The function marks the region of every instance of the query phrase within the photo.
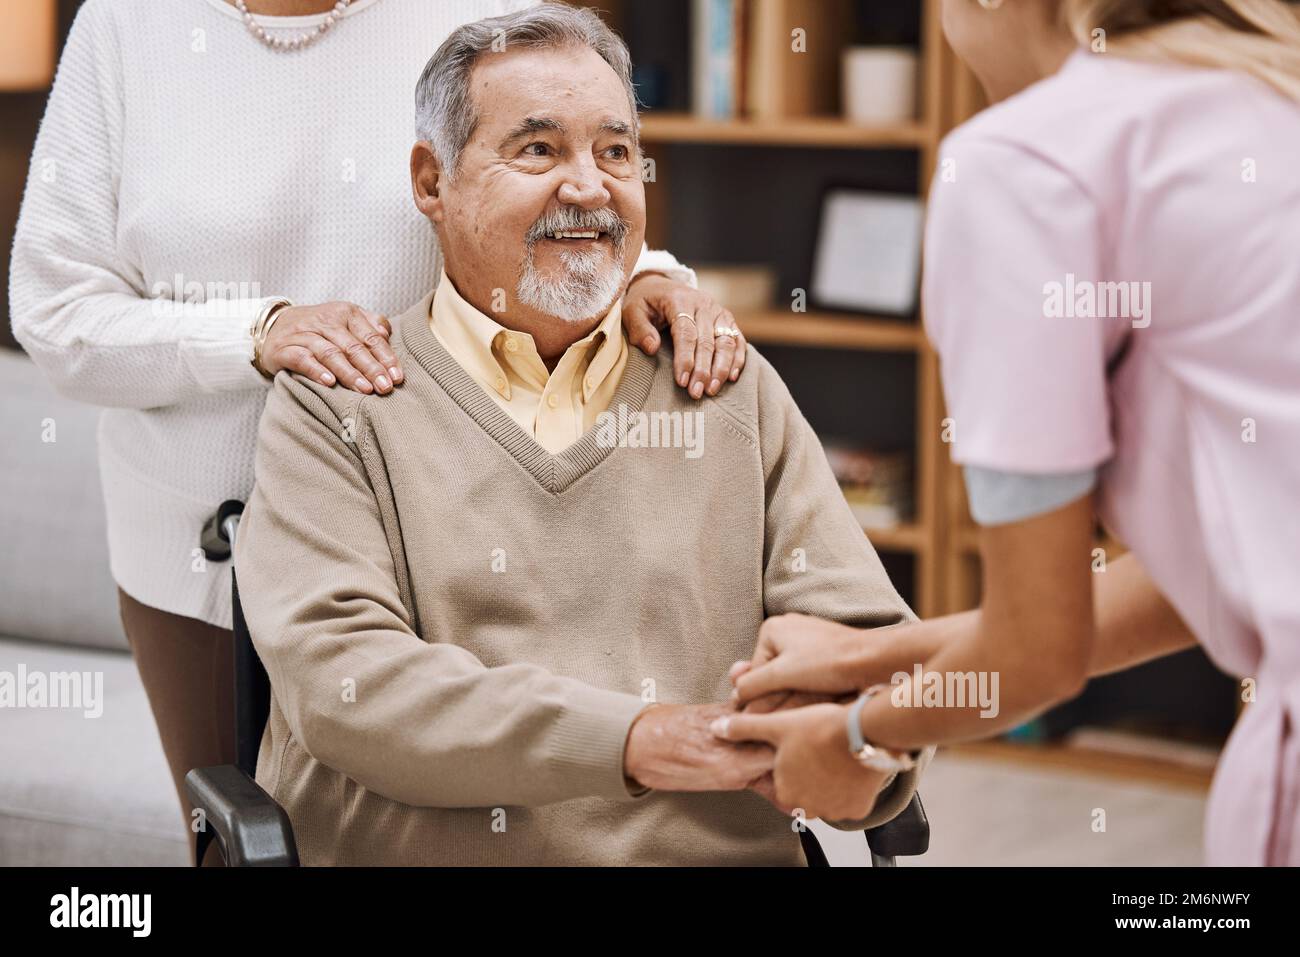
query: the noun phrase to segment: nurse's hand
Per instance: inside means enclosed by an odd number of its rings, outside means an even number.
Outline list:
[[[730,311],[699,290],[658,273],[644,272],[633,276],[624,298],[622,316],[628,340],[649,355],[655,355],[661,342],[659,328],[669,328],[674,348],[674,380],[695,399],[718,394],[725,383],[737,380],[745,364],[746,341]],[[736,335],[717,335],[719,329],[736,330]]]
[[[848,705],[814,704],[803,707],[756,715],[741,713],[721,716],[710,725],[713,733],[723,741],[765,743],[776,750],[772,774],[772,802],[787,812],[802,808],[805,817],[836,821],[864,819],[870,814],[878,794],[889,775],[864,768],[849,752],[846,725]]]
[[[729,673],[735,692],[735,702],[742,707],[754,700],[779,691],[793,691],[837,695],[857,692],[880,679],[877,670],[883,629],[862,630],[819,618],[800,614],[785,614],[766,619],[760,628],[758,645],[750,662],[736,662]]]
[[[352,303],[337,301],[317,305],[289,306],[280,310],[262,348],[261,365],[271,376],[283,369],[297,372],[327,386],[333,386],[336,381],[346,388],[366,394],[388,394],[405,377],[389,342],[392,326],[385,317]]]
[[[749,702],[743,709],[746,714],[766,714],[778,711],[804,707],[813,704],[831,702],[852,703],[853,695],[843,696],[790,692],[783,691],[761,696]],[[795,808],[781,803],[777,798],[773,773],[770,771],[749,785],[749,789],[763,797],[785,814],[793,814]]]

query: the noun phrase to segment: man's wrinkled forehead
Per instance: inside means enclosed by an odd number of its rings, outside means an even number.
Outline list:
[[[470,79],[470,93],[475,120],[474,135],[489,129],[493,147],[530,134],[608,133],[637,139],[638,127],[625,86],[608,63],[593,51],[582,47],[540,48],[485,55],[475,64]]]

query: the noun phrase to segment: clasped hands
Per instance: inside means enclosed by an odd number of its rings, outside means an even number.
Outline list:
[[[855,821],[867,817],[889,776],[861,766],[849,751],[846,724],[848,706],[876,677],[868,632],[804,615],[781,615],[764,621],[753,658],[733,664],[729,676],[734,689],[730,702],[700,705],[655,704],[641,713],[629,732],[624,757],[625,775],[642,786],[659,790],[694,791],[754,790],[786,813],[835,821]]]

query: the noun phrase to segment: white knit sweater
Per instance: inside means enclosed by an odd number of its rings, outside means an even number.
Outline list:
[[[355,0],[345,17],[316,46],[294,53],[272,52],[249,35],[234,8],[222,0],[89,0],[80,9],[68,39],[37,140],[16,236],[10,282],[14,335],[63,394],[106,407],[100,422],[99,443],[113,577],[126,592],[147,605],[230,628],[230,563],[206,564],[198,548],[201,525],[221,501],[251,494],[255,441],[268,384],[250,367],[248,325],[267,296],[282,295],[304,305],[341,299],[395,315],[433,287],[441,269],[434,231],[412,204],[408,170],[415,81],[439,43],[459,24],[532,4],[533,0]],[[301,33],[324,17],[258,18],[270,28]],[[678,264],[667,253],[646,253],[637,268],[673,269]]]

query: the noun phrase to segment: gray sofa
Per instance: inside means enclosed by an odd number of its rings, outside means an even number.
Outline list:
[[[184,823],[145,693],[133,664],[119,618],[115,586],[110,576],[96,450],[98,409],[59,397],[26,355],[0,348],[0,509],[4,546],[0,551],[0,680],[13,687],[20,674],[48,676],[76,672],[103,674],[101,715],[90,718],[84,708],[20,707],[0,703],[0,865],[186,865],[188,849]]]

